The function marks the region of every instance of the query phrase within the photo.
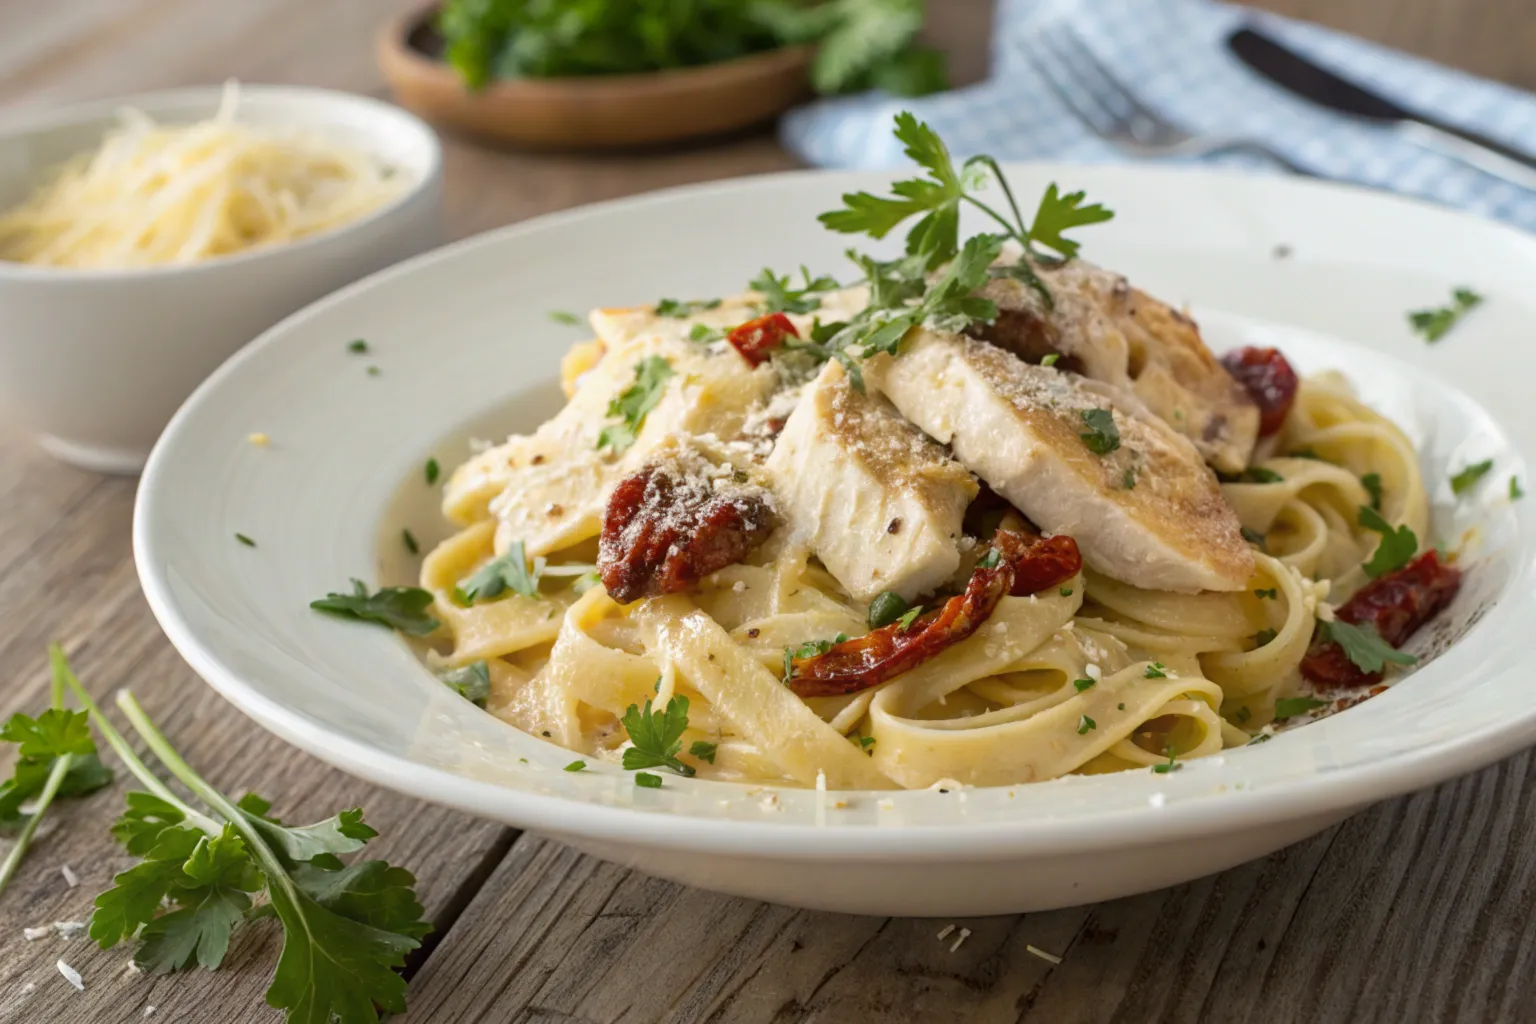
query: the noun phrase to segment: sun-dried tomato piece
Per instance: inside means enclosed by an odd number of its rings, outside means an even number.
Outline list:
[[[1279,431],[1294,402],[1299,386],[1299,381],[1294,370],[1279,350],[1271,348],[1245,347],[1225,354],[1221,360],[1224,367],[1245,390],[1261,412],[1259,436],[1269,436]]]
[[[781,346],[788,337],[799,337],[798,332],[791,320],[784,313],[774,313],[742,324],[729,332],[727,340],[749,364],[755,367],[768,360],[772,351]]]
[[[1462,573],[1457,567],[1441,562],[1438,551],[1432,549],[1405,566],[1367,583],[1335,612],[1336,618],[1355,625],[1372,625],[1386,643],[1398,648],[1428,620],[1451,603],[1459,589]],[[1301,664],[1301,674],[1323,688],[1352,687],[1381,681],[1382,672],[1366,673],[1350,660],[1337,642],[1319,639],[1312,644]]]
[[[998,558],[995,565],[976,567],[964,592],[935,610],[921,616],[905,629],[897,622],[833,646],[822,654],[792,661],[789,686],[801,698],[850,694],[874,686],[909,670],[972,635],[989,618],[1004,595],[1027,596],[1063,583],[1081,572],[1082,561],[1074,540],[1066,536],[1035,540],[1013,531],[998,531],[992,543]]]
[[[608,501],[599,548],[598,571],[611,598],[622,603],[677,592],[697,584],[704,576],[738,562],[766,539],[775,522],[766,494],[761,489],[703,477],[674,461],[650,465],[621,481]]]

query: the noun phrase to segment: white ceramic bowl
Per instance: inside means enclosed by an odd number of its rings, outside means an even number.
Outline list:
[[[391,632],[311,613],[306,603],[354,577],[395,582],[409,571],[398,531],[407,524],[426,546],[444,534],[421,466],[432,455],[447,468],[466,455],[465,437],[530,427],[559,406],[557,362],[578,332],[549,322],[548,311],[735,292],[763,266],[846,273],[845,238],[824,232],[813,218],[848,190],[882,190],[890,179],[876,174],[790,174],[663,193],[544,218],[446,248],[352,286],[280,324],[214,374],[182,409],[150,458],[135,519],[135,556],[148,601],[174,644],[205,679],[268,729],[337,766],[407,793],[550,834],[609,859],[692,884],[801,906],[880,914],[966,915],[1031,910],[1094,901],[1180,882],[1276,850],[1373,802],[1483,766],[1536,740],[1531,623],[1536,620],[1536,497],[1510,503],[1509,475],[1536,491],[1519,451],[1536,451],[1536,346],[1530,343],[1536,238],[1492,223],[1380,194],[1309,182],[1165,169],[1025,166],[1009,169],[1017,191],[1032,196],[1054,179],[1116,209],[1115,221],[1082,233],[1086,254],[1175,303],[1189,301],[1213,346],[1279,344],[1302,370],[1343,369],[1368,401],[1401,423],[1418,447],[1436,511],[1436,534],[1453,540],[1476,528],[1468,581],[1440,634],[1457,642],[1385,693],[1343,713],[1163,776],[1141,771],[961,792],[766,793],[731,784],[668,777],[662,790],[640,789],[616,766],[564,773],[572,753],[509,727],[447,691]],[[1443,341],[1431,346],[1409,331],[1405,311],[1441,303],[1463,283],[1484,292],[1488,301]],[[1476,492],[1453,501],[1447,474],[1486,457],[1496,464]],[[343,342],[367,336],[382,375],[367,377]],[[270,432],[272,448],[249,446],[250,430]]]
[[[87,468],[112,472],[136,472],[173,412],[201,380],[241,346],[290,312],[351,281],[429,248],[440,241],[441,151],[434,132],[413,115],[371,98],[317,89],[242,85],[237,117],[246,123],[310,128],[374,153],[411,178],[407,192],[357,222],[292,243],[186,266],[127,270],[69,270],[0,261],[0,413],[33,432],[49,452]],[[161,122],[187,122],[208,118],[218,109],[221,88],[203,87],[145,94],[69,108],[0,125],[0,210],[25,200],[46,172],[78,153],[93,149],[124,107],[135,107]]]

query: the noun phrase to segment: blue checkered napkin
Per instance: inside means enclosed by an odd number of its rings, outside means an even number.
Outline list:
[[[1201,0],[1000,0],[992,79],[977,86],[913,101],[874,94],[826,100],[790,114],[781,127],[785,145],[811,164],[843,168],[896,167],[906,162],[890,131],[894,113],[909,108],[933,125],[960,156],[986,151],[1001,159],[1052,159],[1089,162],[1123,160],[1123,155],[1088,131],[1036,76],[1029,43],[1045,26],[1067,25],[1144,103],[1193,133],[1239,135],[1261,141],[1317,174],[1419,196],[1536,229],[1536,194],[1409,142],[1392,129],[1363,124],[1314,107],[1256,76],[1225,49],[1224,38],[1246,19],[1318,63],[1412,109],[1418,109],[1536,152],[1536,97],[1309,24]],[[1262,158],[1228,153],[1208,160],[1264,168]]]

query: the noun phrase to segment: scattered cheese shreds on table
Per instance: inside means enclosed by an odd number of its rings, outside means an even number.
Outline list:
[[[79,991],[84,991],[84,987],[82,976],[62,959],[56,960],[56,968],[69,984]]]
[[[61,873],[66,883],[70,888],[76,888],[79,884],[79,878],[69,865],[65,864],[60,867]]]
[[[966,928],[961,928],[955,941],[950,947],[950,953],[956,952],[965,942],[972,933],[970,929]]]
[[[1032,945],[1027,945],[1026,950],[1033,955],[1054,964],[1061,964],[1062,958],[1053,954],[1044,951]]]

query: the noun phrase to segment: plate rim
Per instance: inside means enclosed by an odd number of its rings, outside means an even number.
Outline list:
[[[1212,835],[1336,812],[1348,813],[1380,800],[1453,779],[1536,744],[1536,708],[1486,729],[1363,763],[1266,784],[1262,799],[1241,791],[1189,793],[1161,807],[1111,809],[1065,819],[1025,817],[995,822],[953,821],[935,824],[800,824],[664,813],[514,789],[392,754],[327,730],[248,685],[199,640],[172,597],[158,568],[164,561],[152,531],[161,478],[176,439],[224,380],[239,373],[249,359],[299,323],[431,264],[519,235],[601,216],[609,210],[657,205],[689,195],[715,195],[808,178],[866,184],[895,175],[890,171],[835,171],[797,169],[671,187],[556,211],[466,237],[376,272],[294,312],[242,347],[201,384],[177,412],[151,452],[135,499],[132,549],[145,598],[168,639],[198,675],[237,708],[286,742],[346,772],[414,797],[541,832],[621,845],[717,853],[776,860],[816,861],[852,856],[879,862],[987,861],[1023,855],[1048,855]],[[1531,251],[1536,264],[1536,237],[1508,225],[1417,198],[1387,193],[1356,184],[1282,178],[1217,168],[1138,166],[1118,170],[1197,183],[1200,178],[1262,180],[1293,190],[1341,193],[1460,222],[1474,222]],[[1061,174],[1105,165],[1026,161],[1004,165]],[[695,785],[724,786],[738,792],[742,784],[693,780]],[[856,791],[855,796],[896,795],[902,791]],[[1519,599],[1512,583],[1499,605]]]

